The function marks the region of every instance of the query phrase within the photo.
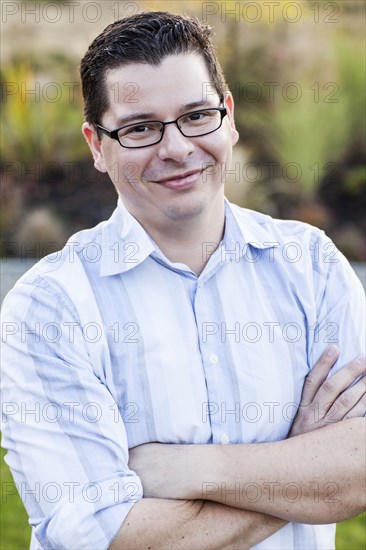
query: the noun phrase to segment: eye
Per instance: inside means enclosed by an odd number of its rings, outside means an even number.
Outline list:
[[[196,121],[200,121],[204,119],[207,115],[207,113],[203,111],[199,112],[192,113],[187,117],[189,121],[193,121],[192,122]]]
[[[146,136],[146,134],[151,133],[155,133],[161,131],[161,124],[154,121],[149,122],[143,122],[122,128],[119,133],[120,137],[125,137],[125,136],[130,138],[135,137],[137,138]]]
[[[154,128],[150,127],[152,126],[140,124],[127,128],[126,130],[126,134],[137,133],[144,133]]]

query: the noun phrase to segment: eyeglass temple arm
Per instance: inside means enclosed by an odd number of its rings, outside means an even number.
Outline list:
[[[112,133],[112,132],[108,130],[104,127],[96,123],[93,125],[103,133],[109,136],[110,138]]]

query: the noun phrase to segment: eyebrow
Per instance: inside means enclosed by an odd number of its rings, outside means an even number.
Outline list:
[[[154,113],[142,113],[136,112],[127,116],[118,118],[116,124],[119,126],[123,126],[131,122],[143,120],[157,120]],[[208,100],[198,101],[189,103],[184,105],[180,109],[183,113],[209,104]]]

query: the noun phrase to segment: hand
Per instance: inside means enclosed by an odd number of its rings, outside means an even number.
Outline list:
[[[339,355],[339,349],[335,346],[330,346],[321,356],[305,380],[300,405],[292,425],[289,435],[291,437],[314,430],[335,422],[350,418],[364,416],[366,411],[366,397],[365,392],[366,386],[365,367],[366,363],[365,358],[355,359],[331,377],[327,378],[329,372]],[[362,377],[354,384],[350,386],[360,376]]]
[[[147,443],[133,448],[129,450],[129,466],[140,478],[142,482],[144,490],[144,498],[171,498],[171,492],[178,498],[186,498],[181,495],[186,491],[188,478],[193,476],[192,468],[187,465],[184,477],[180,473],[184,468],[181,467],[182,461],[180,452],[184,446],[173,444]]]

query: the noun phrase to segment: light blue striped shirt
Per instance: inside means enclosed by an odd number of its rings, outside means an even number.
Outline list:
[[[269,442],[287,437],[306,375],[328,343],[340,342],[341,354],[338,367],[364,352],[364,292],[349,264],[322,231],[300,222],[279,220],[226,203],[225,237],[199,277],[183,264],[170,262],[121,202],[109,220],[73,236],[62,250],[43,259],[27,272],[6,297],[3,308],[3,371],[2,375],[3,445],[8,451],[6,458],[33,525],[33,548],[107,549],[134,503],[143,497],[139,477],[128,468],[128,449],[147,442],[211,444]],[[271,549],[334,548],[334,526],[289,524],[256,547]],[[214,243],[202,243],[202,254],[207,258],[214,249]]]

